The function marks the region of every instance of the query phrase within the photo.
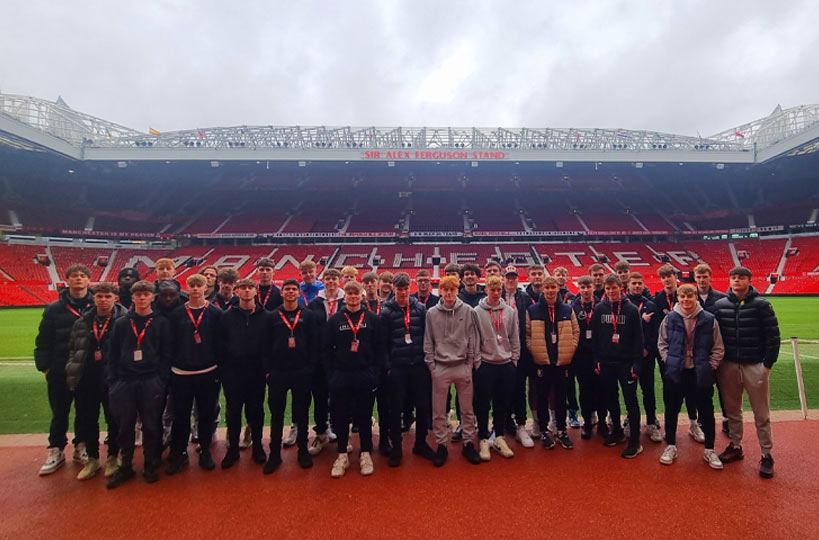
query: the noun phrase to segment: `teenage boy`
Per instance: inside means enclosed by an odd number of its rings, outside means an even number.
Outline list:
[[[743,390],[747,394],[754,416],[757,436],[761,449],[759,473],[763,478],[772,478],[774,463],[771,453],[773,444],[770,419],[769,390],[770,371],[778,356],[780,344],[780,333],[777,319],[772,306],[751,284],[751,271],[743,267],[735,267],[729,273],[730,287],[727,297],[719,299],[715,305],[715,314],[721,330],[725,348],[725,356],[717,375],[730,425],[730,444],[719,457],[724,464],[744,458],[741,444],[743,436],[742,405]]]
[[[463,288],[458,295],[459,299],[468,305],[473,308],[477,307],[479,301],[487,295],[478,284],[481,274],[481,270],[477,265],[470,263],[466,263],[461,268],[461,278],[463,282]]]
[[[328,360],[329,384],[333,415],[333,423],[337,431],[338,454],[331,471],[331,476],[335,478],[343,476],[349,465],[347,442],[351,417],[355,418],[359,426],[360,454],[360,474],[367,476],[373,473],[372,450],[372,433],[371,416],[380,373],[384,370],[385,360],[385,342],[380,330],[380,319],[374,312],[362,308],[362,284],[350,281],[345,286],[345,307],[328,319],[324,343]]]
[[[485,278],[487,279],[492,276],[501,277],[502,272],[502,268],[499,262],[495,260],[491,260],[484,266],[484,270]]]
[[[174,417],[171,436],[171,449],[167,474],[175,474],[188,464],[187,445],[190,432],[190,419],[194,401],[198,412],[198,438],[201,450],[199,465],[203,470],[212,470],[216,467],[209,450],[215,423],[216,404],[219,398],[220,386],[217,355],[221,348],[221,322],[222,310],[205,299],[206,279],[200,274],[193,274],[186,279],[190,299],[171,314],[171,329],[174,339],[174,354],[171,369],[171,389],[174,405]]]
[[[714,316],[702,308],[698,301],[696,289],[693,285],[685,284],[677,289],[678,302],[663,321],[659,330],[658,344],[659,354],[665,366],[665,384],[669,386],[665,415],[667,445],[660,458],[660,463],[670,466],[677,457],[676,436],[677,420],[684,397],[690,395],[696,396],[698,414],[705,436],[704,460],[712,469],[721,470],[724,466],[714,450],[715,428],[713,401],[713,389],[716,377],[715,373],[725,355],[719,326]]]
[[[341,286],[345,285],[348,281],[358,281],[358,270],[356,267],[350,265],[344,266],[341,271]]]
[[[535,302],[539,300],[542,293],[543,280],[545,276],[545,267],[540,264],[535,264],[530,266],[527,273],[529,281],[529,284],[525,291],[530,298]]]
[[[615,272],[627,288],[628,287],[629,279],[632,273],[630,263],[624,260],[619,260],[614,266]],[[653,299],[649,288],[643,284],[643,289],[640,293],[641,296],[644,296],[648,299]],[[630,290],[628,294],[631,294]]]
[[[228,444],[228,450],[221,463],[223,470],[232,467],[239,459],[239,442],[242,424],[241,417],[243,406],[251,435],[252,455],[254,462],[261,464],[267,460],[262,444],[264,417],[263,407],[265,392],[264,358],[268,350],[269,313],[257,303],[257,283],[250,279],[241,279],[236,284],[238,303],[235,307],[222,314],[221,321],[222,349],[221,353],[220,376],[225,392],[227,413],[226,417]]]
[[[378,389],[376,395],[376,408],[378,413],[379,439],[379,443],[378,447],[381,454],[388,457],[392,452],[392,446],[390,440],[390,416],[391,418],[390,405],[391,399],[386,367],[379,375]],[[380,314],[384,304],[388,301],[394,298],[394,273],[386,271],[379,275],[379,290],[378,299],[379,305],[376,310]],[[355,422],[353,428],[353,431],[360,427]]]
[[[135,426],[137,413],[143,420],[144,443],[143,447],[144,461],[143,477],[149,484],[159,480],[158,470],[161,457],[161,412],[173,353],[172,337],[168,320],[162,317],[155,317],[151,309],[155,287],[151,282],[137,281],[131,288],[134,309],[114,323],[109,348],[102,353],[108,356],[107,364],[110,407],[118,425],[117,441],[121,451],[122,464],[110,478],[106,487],[110,489],[118,487],[135,476],[133,467]]]
[[[155,264],[155,269],[156,279],[154,283],[155,287],[155,295],[156,293],[160,282],[168,280],[173,282],[180,293],[180,296],[185,300],[187,300],[188,296],[186,292],[182,290],[181,284],[174,278],[175,272],[175,264],[173,260],[169,258],[159,258]]]
[[[559,289],[559,297],[564,304],[571,304],[575,296],[570,291],[567,286],[569,275],[567,268],[560,266],[561,267],[556,267],[552,273],[558,283]]]
[[[487,295],[474,310],[476,327],[478,331],[475,383],[478,429],[480,442],[479,455],[483,461],[490,461],[490,445],[506,459],[515,456],[504,439],[505,428],[515,387],[516,373],[516,365],[520,357],[520,338],[518,317],[515,309],[502,301],[503,289],[503,282],[500,277],[493,275],[486,279],[485,291]],[[493,413],[493,435],[491,443],[488,425],[490,405]]]
[[[567,404],[569,419],[569,425],[573,428],[580,428],[581,425],[578,419],[578,411],[579,407],[577,398],[576,381],[576,375],[573,362],[568,369],[568,378],[566,382],[567,390],[566,389]],[[552,273],[557,281],[559,288],[559,297],[564,304],[571,306],[574,296],[567,287],[569,274],[567,269],[561,266],[554,269]]]
[[[657,308],[653,301],[643,296],[644,286],[644,278],[642,274],[635,272],[629,274],[627,281],[628,289],[627,300],[637,307],[641,318],[643,335],[643,347],[639,375],[639,383],[643,398],[643,405],[646,416],[646,433],[653,442],[663,442],[656,415],[655,380],[655,358],[657,354],[657,338],[660,318],[657,314]]]
[[[554,448],[555,444],[547,428],[550,414],[548,401],[550,394],[554,392],[557,440],[565,449],[573,449],[573,444],[566,430],[566,383],[568,376],[568,368],[571,363],[579,342],[580,332],[576,317],[570,305],[563,303],[559,297],[559,286],[555,277],[549,276],[543,280],[543,293],[539,301],[528,308],[526,318],[526,344],[532,354],[535,365],[538,388],[538,415],[543,446],[548,449]]]
[[[596,263],[587,268],[590,276],[591,276],[595,288],[594,295],[598,302],[603,300],[605,293],[604,281],[606,277],[606,269],[602,264]]]
[[[604,438],[608,436],[609,432],[606,422],[606,405],[601,389],[600,378],[596,370],[596,364],[594,360],[592,323],[596,302],[593,282],[591,276],[580,276],[577,283],[579,292],[571,305],[579,325],[580,336],[578,346],[572,361],[573,368],[578,378],[580,410],[584,421],[581,431],[581,438],[587,440],[592,437],[594,426],[594,414],[598,418],[597,429],[598,435]]]
[[[605,446],[613,446],[626,439],[619,421],[620,417],[620,408],[618,388],[619,383],[627,410],[630,429],[629,442],[626,448],[622,451],[621,456],[628,459],[636,457],[643,449],[640,443],[640,411],[636,393],[636,389],[643,349],[642,327],[641,318],[636,306],[624,299],[622,294],[623,286],[619,278],[614,274],[609,274],[604,280],[606,299],[595,306],[592,322],[592,335],[594,355],[608,409],[614,422],[611,433],[605,441]]]
[[[314,362],[314,366],[311,370],[311,379],[308,391],[312,394],[314,407],[313,411],[316,435],[309,449],[310,456],[319,454],[330,440],[329,419],[329,393],[327,375],[325,367],[326,362]],[[323,280],[325,289],[319,291],[318,296],[310,302],[307,309],[316,316],[318,327],[319,339],[323,338],[327,320],[345,307],[344,291],[339,288],[340,272],[332,267],[324,271]],[[323,354],[323,350],[319,349],[319,354]],[[300,429],[296,424],[296,430]]]
[[[657,307],[658,317],[657,325],[661,324],[663,318],[672,311],[677,302],[677,290],[678,286],[677,277],[677,273],[674,267],[669,264],[665,264],[659,268],[658,272],[663,288],[654,295],[654,302]],[[702,429],[697,422],[696,405],[695,397],[692,395],[686,397],[685,402],[686,408],[689,418],[689,434],[696,442],[703,443],[705,439]],[[664,403],[667,398],[666,385],[663,383],[663,397]],[[661,378],[665,379],[662,362],[660,372]],[[657,355],[657,361],[661,363],[661,359]]]
[[[381,300],[379,294],[379,280],[377,272],[367,272],[362,275],[362,282],[364,293],[364,297],[362,301],[364,308],[377,314],[380,314],[381,308]]]
[[[134,267],[123,268],[119,273],[118,278],[118,302],[127,309],[130,309],[132,305],[130,288],[133,284],[140,279],[139,272]]]
[[[465,441],[462,451],[465,458],[472,464],[480,464],[481,460],[475,447],[476,423],[473,408],[473,394],[472,373],[477,353],[477,332],[472,308],[458,297],[459,281],[456,276],[446,276],[440,281],[441,302],[427,311],[424,343],[425,361],[430,371],[432,380],[434,432],[438,445],[434,461],[435,466],[442,466],[448,458],[447,444],[451,435],[447,419],[447,407],[450,385],[454,384],[460,405],[462,431]]]
[[[239,277],[238,271],[233,268],[222,268],[217,275],[218,291],[211,303],[215,305],[224,311],[234,308],[238,304],[239,299],[235,294],[234,290]]]
[[[514,387],[509,417],[514,411],[514,431],[516,440],[526,448],[534,448],[534,442],[526,429],[527,413],[527,396],[526,387],[527,379],[532,382],[531,378],[534,374],[534,365],[530,352],[525,345],[526,333],[526,310],[533,302],[526,293],[518,288],[519,275],[515,266],[511,265],[504,268],[504,290],[502,295],[504,302],[514,310],[518,320],[518,325],[520,349],[520,356],[516,366]],[[536,408],[534,386],[531,384],[529,400],[533,412]]]
[[[386,271],[379,275],[378,298],[382,304],[393,297],[393,282],[394,276],[392,272]]]
[[[408,402],[410,410],[415,409],[417,413],[416,433],[412,452],[430,460],[434,460],[434,452],[427,443],[426,439],[430,414],[431,392],[431,381],[429,372],[424,361],[424,342],[426,310],[418,300],[410,296],[409,291],[411,282],[408,274],[401,272],[394,276],[393,285],[396,297],[384,303],[380,317],[382,330],[387,341],[387,382],[391,399],[390,406],[389,430],[392,448],[389,458],[389,466],[396,467],[400,465],[403,457],[402,442],[402,414]],[[388,419],[380,419],[380,423],[386,423]]]
[[[716,301],[728,295],[712,288],[712,268],[707,264],[703,263],[698,265],[694,268],[694,272],[698,295],[698,299],[701,306],[707,311],[714,314]],[[729,434],[729,422],[724,407],[722,395],[718,383],[717,385],[718,398],[722,415],[721,429],[724,433]]]
[[[174,282],[169,280],[162,280],[156,286],[157,292],[152,305],[152,310],[155,316],[165,318],[169,320],[172,312],[185,303],[181,298]],[[166,395],[163,407],[162,420],[163,431],[162,438],[162,449],[167,448],[170,444],[170,439],[173,420],[173,399],[170,393],[170,387],[166,387]],[[138,416],[137,420],[136,445],[139,446],[142,444],[142,432],[140,419]]]
[[[450,263],[445,266],[444,271],[444,276],[452,276],[459,277],[460,281],[461,269],[461,265],[454,263]],[[462,284],[459,286],[462,287]],[[440,291],[440,285],[439,288]]]
[[[268,311],[272,311],[282,304],[282,298],[280,289],[273,282],[275,267],[273,262],[270,258],[263,257],[258,260],[256,264],[256,275],[258,279],[257,301],[262,308]]]
[[[266,357],[265,370],[269,391],[268,404],[271,416],[271,430],[270,455],[264,467],[264,474],[272,474],[282,462],[281,455],[281,444],[287,392],[291,390],[292,398],[291,412],[296,426],[299,465],[303,468],[311,468],[313,461],[307,446],[311,380],[315,379],[314,374],[319,363],[320,330],[323,326],[323,319],[313,311],[299,306],[299,282],[293,278],[284,281],[282,288],[283,304],[270,315],[271,352]],[[322,402],[325,410],[327,406],[327,395],[325,391],[322,401],[316,401],[316,410]],[[328,436],[317,426],[317,439]],[[327,423],[325,412],[324,417],[317,419],[317,424],[322,420],[325,431]],[[322,378],[326,370],[321,369]]]
[[[78,438],[86,443],[86,448],[89,458],[84,467],[76,477],[80,480],[86,480],[94,476],[101,466],[99,460],[99,414],[101,404],[109,433],[107,458],[104,467],[104,473],[106,477],[112,476],[117,468],[117,458],[119,448],[116,442],[117,424],[110,410],[106,374],[107,350],[114,322],[127,314],[127,310],[117,302],[116,287],[110,283],[99,283],[94,290],[94,305],[88,310],[74,324],[69,337],[69,353],[65,371],[68,389],[75,394]]]
[[[410,295],[418,300],[428,310],[439,302],[439,297],[432,292],[432,286],[430,273],[427,269],[422,269],[417,272],[415,280],[417,288],[417,292]]]
[[[300,290],[299,298],[299,302],[302,307],[306,307],[317,295],[324,287],[323,283],[317,279],[317,264],[311,260],[304,260],[299,266],[299,270],[302,280],[299,286]]]
[[[60,292],[58,300],[47,305],[43,313],[35,343],[34,356],[36,368],[45,374],[51,417],[49,433],[48,455],[39,472],[40,475],[48,475],[62,467],[65,461],[63,450],[67,443],[66,433],[68,429],[69,413],[73,398],[66,381],[65,365],[69,352],[69,337],[72,327],[82,314],[93,303],[93,296],[88,290],[91,272],[85,265],[72,265],[65,272],[67,286]],[[83,464],[88,460],[84,442],[77,435],[79,426],[75,417],[74,461]]]
[[[206,278],[207,282],[205,294],[206,298],[212,302],[218,293],[217,282],[217,277],[218,271],[216,267],[211,265],[209,265],[202,268],[199,272]]]

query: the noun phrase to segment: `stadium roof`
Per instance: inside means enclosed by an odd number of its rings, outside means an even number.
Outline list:
[[[424,162],[456,161],[467,162],[611,162],[620,163],[667,162],[756,164],[781,156],[815,152],[819,147],[819,105],[805,105],[782,110],[778,105],[770,115],[705,138],[621,128],[526,128],[246,126],[204,128],[162,133],[152,129],[145,133],[73,110],[61,98],[54,102],[23,96],[0,94],[0,143],[18,148],[51,151],[82,161],[247,161],[251,160],[298,161]]]

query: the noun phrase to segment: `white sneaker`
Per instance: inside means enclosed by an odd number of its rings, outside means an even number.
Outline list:
[[[327,437],[330,442],[334,442],[337,440],[337,436],[332,429],[332,428],[328,426],[326,432]]]
[[[72,460],[75,464],[76,463],[83,465],[88,464],[89,458],[85,442],[79,442],[74,448]]]
[[[77,478],[79,480],[86,480],[92,478],[101,467],[99,460],[91,458],[85,465],[82,470],[78,473]]]
[[[316,436],[311,443],[308,449],[308,453],[312,456],[318,455],[329,442],[329,438],[327,434],[316,435]]]
[[[348,467],[349,469],[349,459],[347,454],[339,454],[334,463],[332,467],[331,474],[332,478],[338,478],[344,475]]]
[[[135,436],[134,443],[135,447],[139,447],[143,445],[143,435],[141,427],[141,425],[137,425],[135,429]]]
[[[550,410],[550,420],[548,424],[548,430],[553,434],[557,434],[557,429],[555,412],[554,410]]]
[[[516,439],[523,447],[528,448],[534,448],[534,443],[532,439],[524,426],[518,426],[516,433]]]
[[[723,464],[714,449],[706,449],[704,453],[703,459],[712,469],[717,470],[723,470]]]
[[[649,437],[651,441],[659,443],[663,440],[662,436],[658,427],[656,424],[648,424],[646,427],[646,433]]]
[[[703,432],[699,425],[696,421],[691,421],[689,429],[689,434],[696,442],[701,443],[705,443],[705,437]]]
[[[368,476],[372,474],[374,469],[373,467],[373,463],[370,452],[361,452],[360,457],[360,471],[363,476]]]
[[[505,458],[510,458],[514,457],[514,452],[510,449],[505,440],[504,437],[496,437],[492,447],[501,454]]]
[[[479,445],[479,456],[482,461],[491,461],[490,447],[489,443],[487,439],[481,439]]]
[[[542,435],[541,431],[540,431],[538,422],[534,421],[532,425],[531,433],[531,437],[534,439],[539,439],[543,436]]]
[[[295,424],[291,424],[288,435],[283,439],[282,446],[285,447],[289,447],[293,446],[296,442],[297,436],[297,427]]]
[[[39,471],[39,475],[42,476],[51,474],[64,465],[65,461],[65,458],[62,450],[58,448],[54,447],[48,449],[48,455],[46,460]]]
[[[667,465],[671,465],[677,456],[677,449],[675,445],[667,445],[664,450],[659,460],[661,464]]]
[[[244,428],[243,434],[239,443],[239,448],[244,449],[249,448],[252,444],[252,438],[250,426],[249,425]]]

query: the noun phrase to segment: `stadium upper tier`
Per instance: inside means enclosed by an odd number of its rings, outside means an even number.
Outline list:
[[[559,265],[569,269],[571,290],[576,291],[576,281],[592,263],[601,262],[611,271],[618,260],[630,261],[633,270],[644,274],[648,286],[655,291],[661,287],[657,272],[661,265],[669,263],[681,272],[690,272],[699,262],[707,262],[713,269],[715,287],[722,290],[727,288],[729,269],[740,263],[754,272],[753,284],[766,294],[819,294],[819,235],[788,238],[748,239],[732,242],[719,241],[603,243],[599,242],[547,243],[488,243],[466,244],[427,243],[410,245],[382,244],[232,246],[228,247],[190,246],[173,249],[146,249],[61,246],[30,244],[0,244],[0,305],[38,305],[57,298],[56,286],[63,281],[66,268],[75,263],[86,264],[92,269],[92,281],[115,281],[120,270],[127,266],[135,267],[144,279],[155,280],[154,263],[160,257],[171,257],[177,265],[176,278],[183,282],[185,277],[200,270],[205,265],[236,268],[242,277],[253,277],[257,259],[270,256],[276,264],[275,280],[279,283],[286,278],[299,278],[298,263],[307,259],[318,262],[320,271],[327,267],[355,266],[362,273],[367,270],[406,272],[413,276],[422,268],[429,269],[437,279],[448,263],[476,263],[482,266],[491,260],[518,266],[522,281],[526,281],[528,266],[543,263],[550,273]]]

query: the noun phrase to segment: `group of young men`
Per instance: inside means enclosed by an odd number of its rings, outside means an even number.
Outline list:
[[[447,460],[452,442],[463,441],[461,453],[473,465],[490,460],[492,449],[505,458],[512,458],[511,438],[530,449],[538,438],[544,448],[574,448],[567,427],[580,428],[581,439],[592,439],[595,429],[607,447],[629,440],[621,455],[630,459],[640,454],[641,415],[636,386],[642,389],[648,439],[663,442],[654,396],[654,365],[659,365],[662,378],[666,445],[659,462],[669,465],[677,458],[676,423],[683,401],[688,408],[690,436],[705,445],[704,461],[715,470],[742,458],[742,393],[748,392],[761,448],[760,476],[773,476],[772,440],[768,404],[768,374],[779,353],[779,330],[772,307],[751,285],[751,272],[742,266],[731,270],[727,295],[711,288],[711,269],[703,264],[693,269],[697,285],[678,284],[676,270],[667,264],[658,271],[664,288],[651,297],[642,277],[621,261],[610,274],[598,263],[577,280],[578,295],[567,290],[568,270],[556,267],[551,275],[539,264],[528,267],[529,287],[520,289],[518,269],[495,262],[446,266],[435,296],[429,271],[420,270],[415,277],[417,292],[410,294],[412,281],[406,273],[366,272],[359,283],[356,268],[325,269],[319,281],[314,261],[300,264],[301,280],[287,279],[280,288],[273,284],[274,262],[262,257],[250,278],[240,279],[235,269],[207,267],[186,278],[186,290],[175,280],[172,260],[157,261],[155,282],[140,281],[136,269],[123,269],[117,285],[102,282],[89,292],[90,270],[77,264],[66,271],[67,286],[45,310],[36,343],[35,364],[46,376],[52,414],[48,456],[39,473],[50,474],[63,465],[70,404],[76,399],[74,459],[84,465],[77,478],[88,479],[102,468],[112,489],[134,477],[134,448],[142,436],[145,481],[157,482],[163,449],[169,447],[166,474],[176,474],[187,466],[189,438],[199,442],[199,467],[215,469],[211,448],[220,414],[220,391],[226,398],[227,449],[220,466],[227,470],[240,459],[240,448],[252,447],[251,457],[270,475],[282,464],[281,447],[296,445],[300,467],[310,468],[316,455],[334,441],[338,450],[330,475],[340,478],[350,466],[350,432],[358,433],[360,474],[373,474],[373,407],[378,411],[378,450],[394,468],[403,463],[403,435],[415,421],[413,453],[441,467]],[[716,455],[713,389],[717,385],[729,446]],[[99,453],[99,410],[102,405],[108,427],[108,458],[101,464]],[[264,401],[266,392],[271,425],[269,450],[263,447]],[[282,438],[288,391],[293,396],[289,436]],[[309,441],[309,410],[312,402],[314,437]],[[628,413],[621,424],[620,393]],[[449,426],[453,411],[459,421],[454,431]],[[527,403],[534,423],[527,430]],[[436,448],[426,441],[432,430]],[[248,423],[242,435],[242,410]]]

